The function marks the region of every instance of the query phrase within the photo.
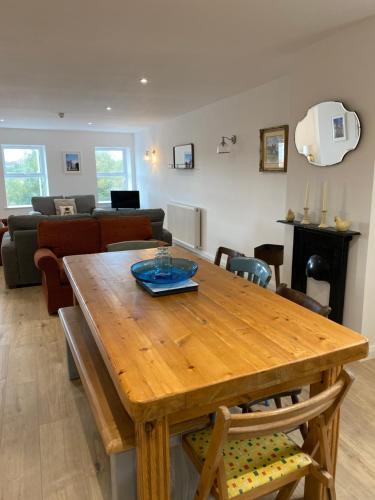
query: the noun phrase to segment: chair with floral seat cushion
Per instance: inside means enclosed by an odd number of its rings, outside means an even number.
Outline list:
[[[220,407],[214,426],[197,432],[186,434],[183,439],[184,449],[200,473],[199,481],[195,496],[195,500],[207,500],[210,493],[221,500],[242,497],[249,499],[259,498],[269,493],[279,490],[277,500],[289,500],[301,478],[311,474],[326,487],[330,500],[335,500],[334,472],[328,442],[328,429],[353,381],[352,377],[342,369],[340,376],[334,385],[308,400],[286,408],[247,414],[231,414],[226,407]],[[310,432],[300,448],[286,433],[303,422],[312,419],[316,422],[316,432]],[[318,455],[321,463],[316,462]]]

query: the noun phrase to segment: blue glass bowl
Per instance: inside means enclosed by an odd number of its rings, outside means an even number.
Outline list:
[[[198,265],[191,260],[179,258],[172,258],[172,270],[170,275],[166,276],[157,276],[154,259],[144,260],[136,263],[131,266],[131,272],[136,279],[141,281],[156,284],[171,284],[180,282],[189,279],[195,275],[198,269]]]

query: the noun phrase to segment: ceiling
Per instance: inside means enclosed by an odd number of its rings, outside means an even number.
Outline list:
[[[224,97],[241,92],[285,73],[298,51],[343,26],[375,14],[374,0],[173,0],[1,0],[0,24],[0,118],[5,120],[0,126],[8,127],[122,131],[133,131],[157,121],[161,121],[190,111]],[[148,86],[142,86],[138,81],[143,77],[149,78]],[[66,113],[63,120],[56,115],[59,111]]]

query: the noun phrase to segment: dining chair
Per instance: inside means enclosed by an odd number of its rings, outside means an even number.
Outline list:
[[[130,241],[126,241],[108,244],[107,247],[107,252],[113,252],[129,250],[139,250],[144,249],[155,248],[163,246],[167,246],[169,245],[165,242],[157,240],[132,240]]]
[[[221,264],[221,260],[223,255],[227,256],[226,266],[226,270],[230,271],[230,263],[232,258],[235,257],[242,257],[245,255],[244,254],[235,250],[226,247],[220,246],[217,250],[215,257],[214,264],[218,266],[222,265]]]
[[[343,369],[336,383],[327,389],[305,401],[286,408],[249,414],[231,414],[226,407],[219,407],[214,425],[200,431],[188,433],[183,438],[183,447],[200,474],[199,480],[195,496],[195,500],[207,500],[210,493],[220,500],[235,498],[255,499],[279,490],[276,500],[286,500],[290,499],[301,478],[311,475],[322,484],[331,500],[335,500],[334,466],[331,460],[328,430],[353,381],[352,377]],[[296,426],[313,419],[316,424],[300,447],[286,433]]]
[[[327,306],[324,306],[317,301],[311,297],[300,291],[292,289],[287,287],[287,284],[281,283],[277,288],[276,293],[281,296],[310,310],[327,318],[331,312],[331,307]]]
[[[254,257],[262,260],[270,266],[274,266],[276,287],[280,286],[280,266],[283,265],[284,257],[284,246],[276,244],[264,244],[254,248]]]
[[[272,271],[266,262],[252,257],[235,257],[230,260],[230,271],[243,274],[247,272],[247,279],[252,282],[264,288],[266,288],[268,285],[272,275]]]
[[[331,311],[331,307],[321,305],[320,303],[302,292],[288,288],[286,284],[282,282],[279,286],[276,291],[277,294],[302,306],[312,311],[325,317],[328,317]],[[293,404],[299,403],[299,399],[302,389],[298,388],[298,389],[291,390],[275,394],[269,397],[273,399],[277,408],[282,408],[282,398],[290,397]],[[244,412],[251,412],[253,406],[264,402],[264,400],[257,400],[240,406]],[[307,427],[304,422],[300,427],[300,431],[303,437],[306,437],[307,433]]]

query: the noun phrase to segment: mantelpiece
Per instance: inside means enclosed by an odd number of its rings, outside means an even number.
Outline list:
[[[291,284],[292,288],[306,293],[307,283],[307,276],[306,271],[307,263],[312,256],[319,256],[328,268],[326,281],[330,283],[330,293],[329,304],[332,309],[330,319],[342,324],[343,315],[348,254],[350,242],[354,236],[359,236],[361,233],[357,231],[345,231],[341,232],[332,227],[326,228],[319,228],[317,224],[309,224],[305,225],[298,222],[289,222],[285,220],[276,221],[294,227],[293,255]]]

